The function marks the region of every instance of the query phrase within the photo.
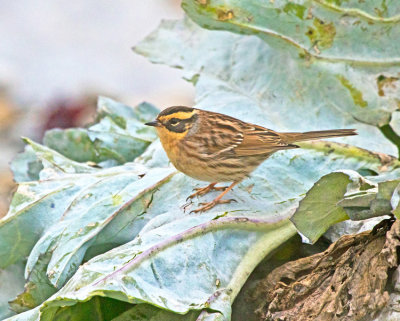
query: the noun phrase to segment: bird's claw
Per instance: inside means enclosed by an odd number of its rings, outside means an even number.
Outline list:
[[[206,203],[201,203],[199,204],[201,207],[195,210],[193,210],[188,214],[195,213],[204,212],[211,209],[212,208],[218,204],[225,204],[233,202],[238,202],[234,199],[230,199],[224,200],[218,199],[220,200],[214,200],[210,202]]]
[[[216,191],[223,191],[227,189],[227,187],[226,186],[220,187],[214,187],[215,183],[202,188],[195,188],[192,190],[197,191],[187,197],[186,202],[191,199],[197,196],[201,196],[204,195],[213,190]]]

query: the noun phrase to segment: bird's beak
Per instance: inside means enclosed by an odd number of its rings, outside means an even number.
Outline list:
[[[159,122],[156,120],[154,121],[153,121],[145,123],[145,125],[149,126],[158,127],[160,126]]]

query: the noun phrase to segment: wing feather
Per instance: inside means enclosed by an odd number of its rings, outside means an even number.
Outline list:
[[[246,123],[238,119],[233,118],[229,116],[216,113],[209,112],[207,116],[207,121],[202,121],[200,126],[199,131],[205,133],[203,137],[195,136],[188,138],[187,143],[192,143],[199,149],[202,155],[213,158],[220,156],[231,154],[238,156],[244,156],[270,154],[278,150],[297,148],[297,145],[286,143],[278,133],[272,130],[256,125]]]
[[[241,156],[259,155],[264,154],[269,154],[279,150],[285,149],[289,149],[298,148],[298,145],[289,144],[282,140],[281,136],[277,132],[260,126],[248,124],[243,130],[243,135],[244,137],[240,145],[234,148],[236,155]]]

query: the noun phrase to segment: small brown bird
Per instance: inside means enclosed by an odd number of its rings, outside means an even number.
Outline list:
[[[192,212],[200,212],[208,210],[218,204],[231,202],[233,200],[221,200],[223,196],[237,184],[245,178],[273,153],[279,150],[298,148],[295,142],[325,138],[356,135],[355,129],[344,129],[306,132],[302,133],[279,133],[263,127],[245,122],[227,115],[184,106],[173,106],[160,112],[156,120],[145,124],[156,127],[157,132],[163,146],[170,160],[177,169],[185,174],[198,180],[212,182],[206,187],[197,189],[188,199],[205,194],[212,190],[223,190],[223,192],[211,202],[200,204],[204,206]],[[234,182],[228,187],[214,187],[219,182]]]

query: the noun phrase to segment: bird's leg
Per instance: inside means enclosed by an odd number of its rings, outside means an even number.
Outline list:
[[[200,205],[204,205],[198,209],[192,211],[190,211],[195,213],[202,212],[206,211],[214,207],[215,205],[220,204],[231,203],[229,202],[235,201],[234,199],[222,200],[221,199],[224,195],[228,193],[238,182],[233,182],[230,186],[225,189],[221,194],[212,201],[208,203],[200,203]]]
[[[214,190],[218,191],[227,189],[229,187],[223,186],[225,187],[216,187],[214,186],[218,183],[216,182],[214,182],[205,187],[201,188],[196,188],[194,189],[196,192],[187,197],[186,201],[187,201],[195,197],[195,196],[199,196],[204,195],[213,190]]]

